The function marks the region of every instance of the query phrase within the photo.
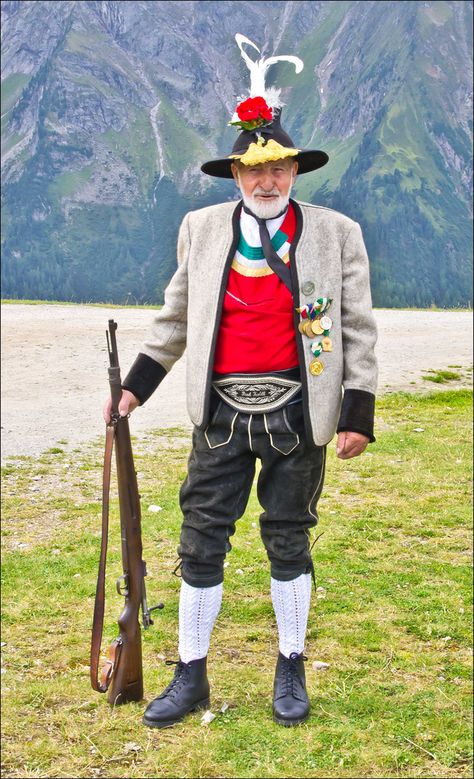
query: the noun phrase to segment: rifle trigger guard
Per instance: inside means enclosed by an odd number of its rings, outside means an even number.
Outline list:
[[[124,597],[128,597],[129,593],[128,582],[128,575],[123,573],[116,581],[116,588],[119,595]],[[122,580],[124,583],[123,589],[121,584]]]

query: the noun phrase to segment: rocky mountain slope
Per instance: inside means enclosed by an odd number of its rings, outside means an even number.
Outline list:
[[[2,128],[3,296],[88,301],[158,301],[174,267],[176,231],[184,211],[238,196],[234,184],[206,178],[199,170],[202,161],[229,152],[236,130],[227,126],[237,99],[248,87],[248,73],[233,38],[238,31],[255,41],[264,54],[298,54],[306,63],[301,75],[282,63],[269,70],[270,80],[284,86],[283,124],[300,147],[325,149],[331,157],[325,169],[300,177],[294,190],[297,197],[343,211],[362,224],[371,259],[374,304],[381,306],[460,306],[470,301],[472,138],[472,3],[457,0],[426,2],[291,1],[172,2],[65,0],[61,2],[4,0],[2,6]]]

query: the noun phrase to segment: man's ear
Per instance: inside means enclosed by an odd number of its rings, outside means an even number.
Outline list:
[[[296,176],[298,171],[298,162],[294,162],[292,165],[292,174],[293,180]]]
[[[231,171],[234,179],[238,187],[240,185],[239,182],[239,173],[237,165],[235,163],[231,163]]]

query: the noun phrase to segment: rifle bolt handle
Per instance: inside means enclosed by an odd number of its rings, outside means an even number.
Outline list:
[[[158,609],[160,610],[164,608],[164,604],[163,603],[159,603],[159,604],[155,606],[148,609],[148,614]]]

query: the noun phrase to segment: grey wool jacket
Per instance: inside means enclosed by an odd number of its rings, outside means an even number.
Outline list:
[[[298,226],[289,252],[295,310],[294,323],[301,373],[303,403],[308,440],[319,446],[327,444],[337,431],[350,430],[365,434],[374,442],[373,429],[377,368],[374,350],[377,337],[376,325],[372,310],[368,258],[359,224],[342,214],[330,209],[292,200]],[[135,394],[141,403],[145,402],[186,348],[187,406],[191,420],[198,428],[208,425],[214,354],[228,275],[239,239],[241,201],[221,204],[190,212],[184,218],[179,231],[177,256],[178,267],[165,292],[165,305],[157,313],[141,350],[122,386]],[[311,339],[299,332],[300,315],[296,309],[320,297],[330,297],[332,301],[328,314],[333,322],[331,329],[332,351],[320,354],[325,369],[318,375],[311,375],[309,366],[314,357],[310,348]]]

